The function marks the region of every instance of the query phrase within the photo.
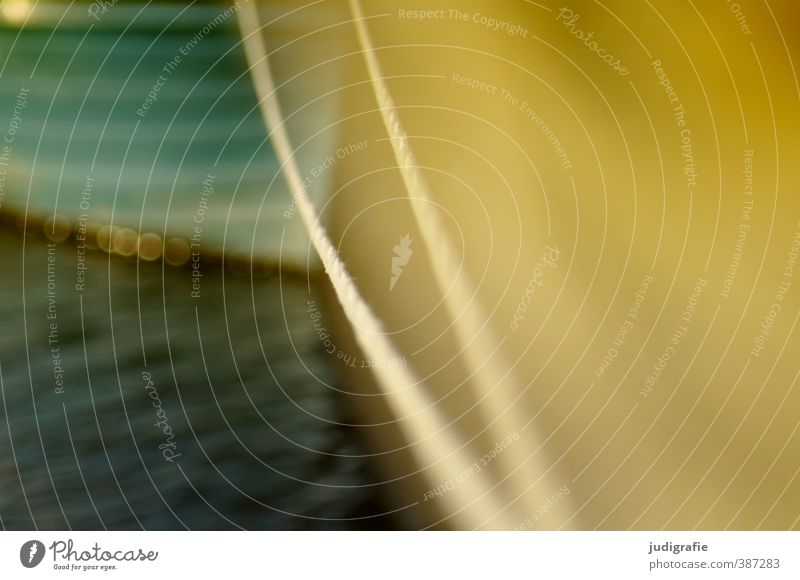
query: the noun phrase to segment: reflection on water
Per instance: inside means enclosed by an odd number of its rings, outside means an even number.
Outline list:
[[[48,245],[47,239],[3,233],[0,237],[4,266],[0,305],[4,331],[0,337],[2,383],[0,443],[0,520],[6,529],[139,529],[225,528],[342,529],[380,526],[380,518],[340,520],[377,512],[374,487],[369,487],[363,451],[346,428],[335,424],[346,421],[327,382],[334,383],[304,311],[307,294],[305,281],[251,280],[203,268],[199,296],[193,299],[191,269],[162,269],[160,262],[138,264],[98,253],[87,254],[84,291],[76,291],[76,245]]]

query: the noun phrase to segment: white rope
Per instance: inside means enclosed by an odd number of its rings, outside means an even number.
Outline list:
[[[528,422],[515,396],[521,393],[521,383],[508,360],[497,347],[500,343],[477,299],[477,293],[464,269],[459,267],[459,260],[437,212],[429,210],[435,205],[427,182],[423,176],[399,117],[376,56],[359,0],[349,0],[359,40],[378,105],[394,151],[395,157],[409,196],[410,204],[432,264],[433,273],[452,322],[457,341],[463,348],[464,361],[473,377],[474,395],[484,420],[492,425],[487,429],[495,441],[500,441]],[[542,452],[529,456],[530,448],[535,449],[542,440],[532,424],[524,432],[534,446],[513,445],[504,451],[504,459],[520,468],[506,479],[514,492],[532,512],[545,501],[548,494],[560,488],[554,473],[550,473]],[[528,491],[532,483],[540,478],[540,489],[551,490],[535,496]]]
[[[320,222],[318,214],[306,191],[283,120],[268,60],[267,50],[262,37],[258,13],[253,1],[242,4],[237,16],[252,80],[259,99],[261,112],[302,220],[321,259],[345,314],[353,328],[357,343],[371,360],[400,360],[401,354],[390,340],[381,323],[361,295]],[[473,463],[461,448],[461,444],[423,389],[419,381],[409,366],[397,366],[386,372],[376,371],[376,378],[420,465],[425,467],[434,486],[445,483]],[[501,513],[503,507],[479,473],[439,497],[445,503],[459,527],[474,528],[493,517],[492,526],[507,529],[515,525]]]

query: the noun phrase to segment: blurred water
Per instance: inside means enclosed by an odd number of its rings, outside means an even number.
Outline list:
[[[303,263],[307,257],[307,238],[299,220],[284,220],[275,228],[291,201],[264,127],[242,49],[235,16],[226,4],[115,3],[96,19],[88,15],[88,4],[32,4],[26,21],[5,19],[0,12],[0,155],[7,149],[0,165],[0,206],[39,216],[58,214],[75,222],[80,218],[101,225],[109,223],[189,239],[195,232],[195,218],[202,212],[202,242],[206,248],[277,257]],[[319,137],[304,147],[300,156],[323,159],[330,153],[329,138]],[[328,108],[303,117],[303,123],[315,129],[328,124]],[[328,175],[317,178],[315,186],[322,195],[327,189]],[[213,181],[213,194],[203,198],[204,182]]]
[[[366,462],[352,433],[334,423],[346,420],[328,383],[335,384],[305,311],[308,292],[305,282],[274,278],[257,281],[204,267],[199,298],[192,298],[191,270],[112,258],[100,252],[87,254],[86,289],[76,292],[76,246],[68,243],[48,248],[47,240],[3,231],[0,237],[4,266],[0,295],[0,372],[0,521],[5,529],[139,529],[225,528],[284,529],[362,528],[380,525],[380,519],[341,520],[375,512],[376,488],[367,486]],[[181,454],[170,461],[163,456],[166,448]],[[164,436],[164,417],[172,430],[172,438]],[[63,393],[57,389],[58,372],[63,372]],[[161,428],[159,423],[157,404],[163,411]]]

